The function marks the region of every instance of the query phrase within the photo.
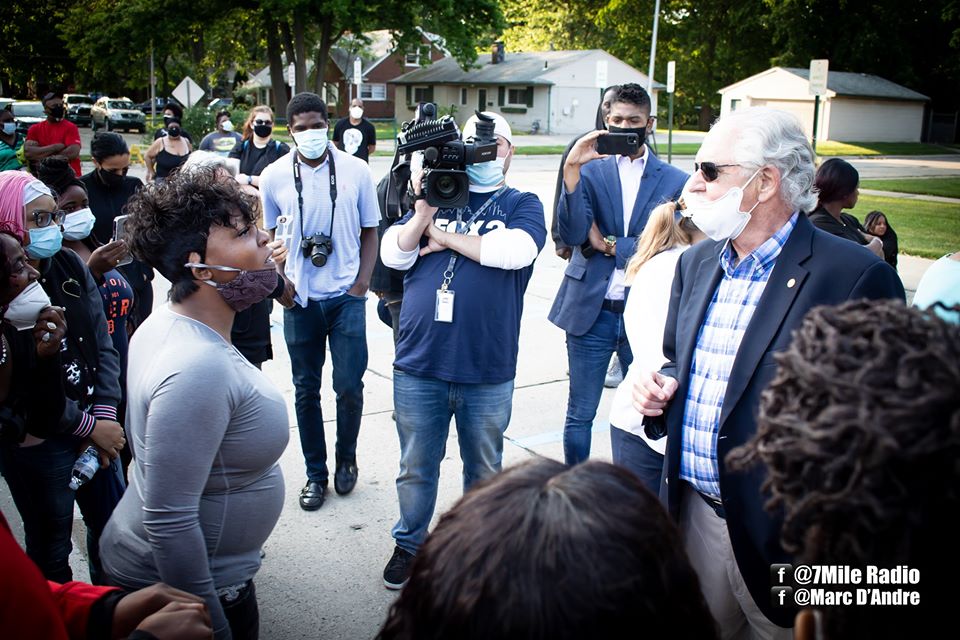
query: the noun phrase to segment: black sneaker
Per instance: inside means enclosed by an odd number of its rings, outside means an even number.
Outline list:
[[[386,588],[393,590],[400,590],[407,582],[409,578],[413,561],[415,556],[396,545],[393,555],[386,566],[383,573],[383,581]]]

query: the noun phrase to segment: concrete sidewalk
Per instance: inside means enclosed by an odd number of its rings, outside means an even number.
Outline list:
[[[858,192],[862,195],[868,195],[892,198],[903,199],[917,200],[942,203],[947,204],[960,204],[960,198],[947,197],[924,194],[909,193],[868,189],[861,188]]]
[[[377,319],[374,296],[367,297],[368,370],[365,377],[364,414],[358,449],[359,481],[354,493],[344,498],[332,494],[320,511],[308,513],[300,510],[297,500],[305,475],[295,417],[289,359],[282,334],[283,315],[278,306],[273,315],[274,360],[265,363],[263,370],[286,398],[290,423],[290,444],[280,460],[286,483],[285,507],[279,521],[265,547],[266,557],[256,580],[261,612],[261,637],[268,640],[372,638],[381,625],[396,594],[383,588],[380,577],[394,546],[389,532],[398,516],[394,483],[398,470],[399,444],[392,416],[392,332]],[[539,256],[525,297],[513,412],[504,447],[504,465],[511,465],[541,455],[562,461],[562,434],[567,394],[565,334],[546,319],[567,263],[555,256],[550,239]],[[548,226],[557,168],[556,163],[517,157],[510,173],[510,184],[521,190],[534,191],[545,204]],[[451,431],[441,472],[437,514],[447,510],[461,495],[459,451],[455,430]],[[603,394],[594,429],[592,457],[609,461],[611,457],[607,418],[614,391],[607,389]],[[908,289],[913,290],[931,260],[901,256],[900,273]],[[76,579],[86,579],[84,532],[78,513],[74,529],[74,552],[71,557]],[[335,432],[335,408],[329,365],[324,368],[322,407],[328,434]],[[22,528],[5,483],[0,483],[0,505],[22,543]],[[389,160],[376,159],[371,168],[376,180],[389,168]],[[166,299],[166,286],[159,277],[155,283],[157,305]],[[131,174],[143,173],[139,166]]]

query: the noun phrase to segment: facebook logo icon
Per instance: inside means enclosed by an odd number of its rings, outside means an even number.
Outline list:
[[[791,585],[793,582],[793,567],[789,564],[773,564],[771,567],[771,584],[776,585]]]
[[[775,587],[771,589],[771,602],[772,606],[776,607],[793,606],[793,589],[790,587]]]

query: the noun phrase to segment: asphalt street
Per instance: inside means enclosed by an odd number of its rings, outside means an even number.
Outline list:
[[[346,497],[331,495],[321,510],[309,513],[301,510],[296,501],[305,476],[295,418],[289,360],[282,334],[282,312],[275,310],[273,332],[274,360],[264,364],[264,372],[286,397],[290,423],[290,444],[281,459],[287,490],[284,512],[265,547],[266,555],[256,581],[261,613],[261,638],[284,640],[304,638],[373,638],[396,594],[383,588],[380,574],[394,547],[389,532],[398,515],[394,482],[398,470],[399,446],[394,424],[391,419],[393,343],[390,330],[377,319],[373,295],[367,301],[368,370],[365,376],[364,413],[358,448],[359,481],[354,492]],[[567,393],[567,367],[564,333],[546,319],[567,264],[555,255],[550,240],[538,258],[525,298],[512,418],[506,434],[504,465],[512,465],[539,455],[562,460],[562,433]],[[559,156],[517,156],[507,177],[511,186],[536,193],[545,204],[548,225]],[[948,158],[855,159],[863,177],[960,174],[960,156]],[[461,494],[460,464],[455,429],[451,429],[441,475],[437,514],[449,508]],[[610,460],[610,448],[607,418],[613,391],[605,390],[594,428],[593,457]],[[328,363],[324,370],[322,404],[328,434],[334,433],[335,406]],[[82,524],[77,513],[72,560],[77,578],[86,579]],[[900,273],[911,290],[930,261],[903,257]],[[0,483],[0,505],[22,542],[20,523],[5,483]],[[388,158],[374,158],[371,169],[376,180],[390,167]],[[158,306],[166,299],[166,285],[159,277],[156,284]],[[692,158],[678,158],[675,163],[684,170],[692,170]],[[132,174],[143,176],[143,167],[133,167]],[[216,381],[210,380],[210,391],[215,393]]]

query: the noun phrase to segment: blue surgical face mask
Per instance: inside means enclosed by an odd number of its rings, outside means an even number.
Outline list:
[[[471,191],[480,192],[488,191],[492,190],[504,181],[504,174],[503,170],[505,162],[505,158],[499,157],[492,161],[469,165],[466,166],[466,172],[469,178]]]
[[[92,231],[95,221],[95,217],[90,208],[88,207],[69,214],[65,217],[63,228],[63,235],[64,239],[73,241],[82,240],[88,237]]]
[[[62,244],[62,234],[58,225],[50,225],[46,227],[29,229],[29,235],[30,243],[25,249],[28,256],[33,259],[40,259],[49,258],[56,254],[61,248]]]
[[[312,160],[320,158],[326,149],[328,144],[328,128],[321,129],[309,129],[304,131],[293,133],[293,137],[296,143],[297,149],[304,158]]]
[[[16,131],[16,122],[7,122],[2,124],[2,128],[3,134],[9,136],[13,135]]]

